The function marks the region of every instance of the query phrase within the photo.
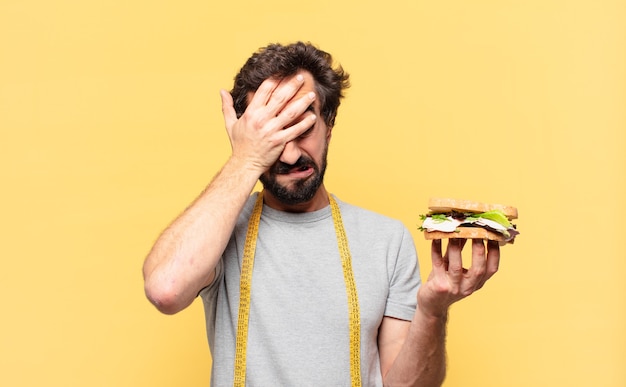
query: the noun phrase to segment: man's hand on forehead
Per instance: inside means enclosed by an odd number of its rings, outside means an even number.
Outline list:
[[[316,97],[313,91],[306,91],[310,86],[303,88],[306,82],[306,77],[300,73],[279,80],[271,78],[264,81],[254,94],[249,96],[249,104],[243,115],[238,120],[234,109],[232,97],[227,91],[222,91],[222,109],[226,126],[233,149],[233,156],[250,161],[256,166],[264,170],[274,163],[280,156],[287,143],[294,140],[315,124],[316,117],[310,108]]]
[[[255,121],[257,120],[262,125],[268,124],[272,130],[281,129],[288,129],[293,127],[300,122],[305,121],[307,116],[313,116],[311,108],[316,94],[312,91],[306,92],[303,88],[307,79],[301,72],[281,79],[272,78],[265,80],[253,95],[249,104],[246,110]],[[292,140],[308,129],[310,125],[291,138]]]

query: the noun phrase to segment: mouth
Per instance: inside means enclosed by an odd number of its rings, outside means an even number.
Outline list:
[[[304,166],[294,167],[286,171],[281,171],[280,175],[286,175],[291,176],[297,178],[302,178],[310,176],[314,171],[312,167],[305,165]]]
[[[290,180],[294,179],[297,180],[303,180],[308,178],[314,174],[315,170],[313,166],[308,163],[298,163],[295,165],[279,165],[275,172],[276,176],[281,176]]]
[[[290,174],[306,172],[314,169],[312,164],[303,160],[299,160],[299,161],[291,165],[283,163],[278,163],[275,168],[275,174],[287,175]]]
[[[301,172],[306,171],[310,169],[313,169],[308,165],[301,165],[303,166],[293,168],[291,171],[292,172]]]

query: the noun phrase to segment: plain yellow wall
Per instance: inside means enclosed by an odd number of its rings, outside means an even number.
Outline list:
[[[141,275],[142,260],[161,229],[198,194],[228,156],[230,150],[222,122],[218,89],[230,88],[234,74],[253,51],[270,42],[312,41],[331,53],[351,73],[353,85],[341,107],[330,151],[327,187],[343,199],[400,219],[413,231],[425,277],[430,270],[429,247],[416,228],[429,196],[451,196],[517,205],[521,234],[515,245],[504,247],[500,273],[481,291],[453,308],[449,324],[449,374],[445,386],[626,386],[626,296],[623,221],[626,217],[626,3],[617,0],[447,1],[223,1],[50,1],[0,0],[0,111],[1,253],[0,386],[207,386],[211,369],[200,302],[176,316],[162,316],[145,300]]]

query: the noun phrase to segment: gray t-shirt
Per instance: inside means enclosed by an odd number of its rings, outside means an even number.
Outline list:
[[[286,213],[264,206],[259,229],[252,280],[247,353],[247,369],[246,378],[248,386],[349,386],[350,381],[348,308],[345,282],[330,207],[307,213]],[[382,386],[377,340],[378,329],[384,315],[411,321],[415,310],[420,277],[415,247],[410,233],[400,222],[338,200],[352,258],[352,263],[359,301],[361,318],[361,373],[363,386]],[[239,282],[247,225],[257,193],[248,200],[238,220],[235,230],[219,264],[215,281],[200,293],[204,302],[208,338],[213,360],[211,382],[214,387],[232,385],[239,298]]]

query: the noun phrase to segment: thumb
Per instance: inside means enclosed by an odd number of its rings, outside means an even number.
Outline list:
[[[230,129],[234,124],[237,120],[237,116],[234,108],[234,104],[232,96],[227,90],[221,89],[220,93],[222,104],[222,111],[226,127],[230,132]]]

